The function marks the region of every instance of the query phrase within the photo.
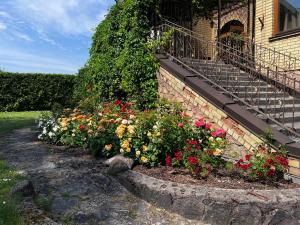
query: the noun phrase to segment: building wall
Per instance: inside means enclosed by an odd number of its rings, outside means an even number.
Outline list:
[[[292,37],[287,38],[270,42],[269,38],[273,37],[274,17],[274,0],[256,0],[256,12],[255,25],[256,29],[255,34],[255,41],[257,44],[261,44],[265,47],[275,49],[280,52],[284,53],[288,55],[290,54],[295,57],[300,59],[300,36]],[[264,20],[264,26],[263,28],[259,20],[259,18]],[[300,69],[300,64],[297,63],[295,69]],[[282,64],[281,62],[281,66],[285,66]]]

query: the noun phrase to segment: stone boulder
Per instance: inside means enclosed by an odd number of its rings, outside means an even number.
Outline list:
[[[34,197],[36,194],[36,192],[32,182],[28,180],[25,180],[18,183],[13,187],[11,191],[11,195],[19,195],[23,197]]]
[[[113,175],[115,175],[121,172],[128,171],[126,170],[130,170],[133,168],[134,162],[132,159],[124,157],[125,156],[118,155],[109,159],[104,162],[105,165],[109,166],[108,173],[108,174]]]

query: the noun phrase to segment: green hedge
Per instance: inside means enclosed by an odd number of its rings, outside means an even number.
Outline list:
[[[0,72],[0,111],[17,111],[40,110],[49,110],[54,105],[58,105],[55,103],[58,103],[65,107],[72,105],[73,97],[73,92],[75,81],[76,76],[72,75],[41,74],[26,74],[18,73]]]

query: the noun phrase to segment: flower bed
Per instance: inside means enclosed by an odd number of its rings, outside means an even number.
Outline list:
[[[159,104],[155,110],[139,111],[135,109],[134,104],[117,100],[113,102],[100,104],[94,113],[87,113],[79,109],[65,110],[63,114],[55,118],[44,118],[40,120],[39,126],[42,131],[38,139],[55,144],[87,148],[95,156],[111,157],[120,154],[133,159],[136,163],[147,167],[166,166],[177,168],[184,168],[189,171],[192,176],[199,179],[207,178],[212,174],[216,174],[221,170],[227,170],[229,175],[238,173],[240,177],[246,180],[276,182],[284,179],[283,175],[288,169],[287,153],[282,147],[276,152],[271,150],[270,146],[266,144],[258,147],[256,151],[251,152],[242,159],[235,162],[225,161],[222,157],[227,144],[225,131],[212,124],[208,123],[202,116],[195,121],[174,104],[164,102]]]

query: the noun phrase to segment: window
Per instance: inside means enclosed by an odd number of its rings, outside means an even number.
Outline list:
[[[276,33],[278,33],[290,31],[300,28],[300,0],[278,0],[277,7],[274,8],[277,9],[277,14],[275,11],[275,19],[277,16],[277,24],[275,20],[275,26],[277,26],[277,29],[275,29]],[[276,5],[276,0],[275,3]]]

